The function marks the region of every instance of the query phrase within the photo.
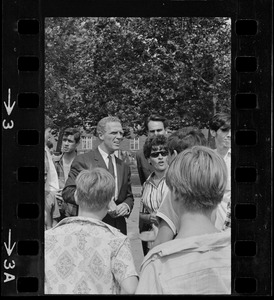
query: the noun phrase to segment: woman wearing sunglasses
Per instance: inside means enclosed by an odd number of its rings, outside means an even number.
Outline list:
[[[154,170],[149,176],[143,185],[140,209],[139,220],[140,238],[142,241],[144,255],[146,255],[149,250],[152,246],[153,242],[156,237],[157,233],[158,221],[156,215],[158,209],[162,201],[165,197],[168,191],[168,188],[165,182],[165,174],[168,167],[167,156],[168,158],[167,139],[164,135],[157,135],[152,137],[147,138],[143,148],[144,156],[152,166]]]

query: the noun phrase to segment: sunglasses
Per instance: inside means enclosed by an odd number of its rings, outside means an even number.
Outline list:
[[[227,132],[232,129],[229,127],[224,127],[226,128],[221,128],[219,129],[223,132]]]
[[[161,157],[166,157],[168,155],[168,151],[164,150],[163,151],[159,151],[151,153],[150,156],[150,157],[155,158],[157,158],[159,155],[160,154],[163,156]]]

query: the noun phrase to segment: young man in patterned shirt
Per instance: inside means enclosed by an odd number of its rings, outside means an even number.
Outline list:
[[[91,170],[82,170],[78,175],[76,179],[76,189],[74,194],[75,200],[79,207],[78,216],[65,218],[58,223],[54,228],[50,229],[45,232],[45,294],[134,294],[138,281],[138,275],[136,271],[128,237],[112,226],[102,221],[108,212],[110,203],[115,193],[115,181],[110,172],[103,168],[95,168]]]

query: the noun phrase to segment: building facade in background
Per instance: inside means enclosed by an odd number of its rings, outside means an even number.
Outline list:
[[[135,158],[136,152],[143,148],[143,146],[147,137],[144,135],[142,136],[130,138],[124,138],[124,139],[121,143],[120,149],[123,151],[126,151],[130,153],[134,160]],[[94,134],[82,132],[81,139],[78,147],[77,148],[78,154],[81,154],[89,151],[96,148],[100,143],[100,141]],[[54,150],[55,152],[57,143],[55,139],[52,137],[51,141],[53,144],[53,152]],[[203,129],[202,131],[206,138],[208,138],[208,129]],[[185,128],[186,132],[187,131],[193,128]]]

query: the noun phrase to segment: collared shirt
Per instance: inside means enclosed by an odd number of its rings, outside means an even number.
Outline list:
[[[45,190],[53,192],[57,192],[59,189],[59,184],[57,172],[54,164],[53,159],[47,146],[45,146],[45,159],[48,163],[47,178],[45,185]]]
[[[45,224],[45,229],[47,229],[47,226],[52,226],[52,222],[54,218],[57,222],[60,216],[59,207],[54,192],[49,192],[45,191],[45,211],[48,215],[46,220],[50,219],[51,224]]]
[[[58,176],[60,188],[62,189],[65,185],[66,181],[68,177],[69,172],[72,161],[71,162],[71,163],[66,165],[68,169],[66,173],[66,171],[64,165],[64,153],[59,156],[54,156],[53,159]]]
[[[179,217],[178,216],[174,210],[171,201],[171,193],[169,189],[159,208],[156,214],[156,216],[164,220],[169,226],[173,232],[174,235],[176,235],[179,229],[180,223]]]
[[[121,283],[127,278],[131,276],[138,276],[135,268],[134,261],[131,251],[129,239],[115,228],[101,221],[92,218],[80,217],[70,217],[62,220],[54,227],[45,232],[45,294],[116,294],[120,292]]]
[[[159,207],[161,203],[165,197],[168,191],[168,188],[166,184],[165,177],[162,177],[159,181],[157,185],[155,183],[153,179],[154,175],[155,177],[155,172],[152,172],[147,179],[143,185],[142,194],[140,205],[140,213],[151,214],[152,213],[157,213]],[[154,225],[151,224],[143,225],[142,216],[142,214],[140,214],[139,219],[139,220],[140,231],[154,231],[154,233],[155,237],[156,237],[158,230],[157,226],[153,224]],[[153,241],[149,241],[147,245],[149,249],[153,246]]]
[[[117,169],[115,155],[114,153],[112,154],[110,154],[110,155],[112,159],[114,169],[115,179],[115,202],[118,198],[118,182]],[[109,157],[108,159],[109,154],[108,154],[100,148],[100,146],[99,145],[98,149],[108,169],[109,161]],[[127,203],[123,203],[127,206],[128,212],[127,211],[128,215],[130,212],[130,208],[128,204]]]
[[[227,167],[228,178],[227,179],[227,184],[225,192],[222,200],[219,204],[216,211],[216,217],[215,226],[217,229],[222,230],[225,222],[228,224],[226,220],[228,213],[228,205],[231,201],[231,147],[223,158]],[[217,152],[217,149],[214,150]]]
[[[168,191],[168,188],[165,181],[165,177],[162,177],[157,185],[156,186],[153,180],[153,177],[156,173],[152,172],[147,179],[144,184],[142,189],[142,193],[140,211],[143,212],[149,212],[147,213],[157,212],[158,209],[163,199],[165,198]]]
[[[142,263],[139,283],[137,287],[136,294],[231,294],[231,247],[230,230],[221,232],[190,237],[183,239],[175,239],[159,245],[152,249],[145,257]]]
[[[54,158],[54,164],[57,172],[59,183],[60,190],[61,189],[63,189],[65,185],[68,175],[69,174],[66,174],[64,167],[64,163],[63,158],[64,154],[61,154],[63,155]],[[65,201],[62,205],[62,206],[60,209],[63,215],[68,217],[69,216],[76,216],[77,214],[77,209],[78,211],[77,205],[69,203],[65,203]]]
[[[114,168],[115,180],[115,200],[119,199],[118,198],[118,181],[117,170],[116,161],[114,153],[112,154],[110,154]],[[108,159],[109,154],[108,154],[100,148],[100,146],[99,145],[98,149],[108,169],[109,163],[109,157]]]

